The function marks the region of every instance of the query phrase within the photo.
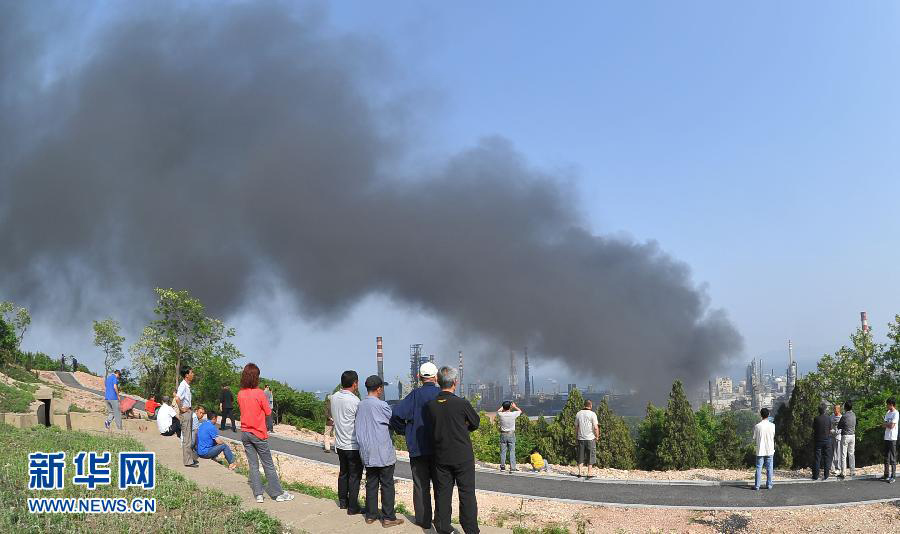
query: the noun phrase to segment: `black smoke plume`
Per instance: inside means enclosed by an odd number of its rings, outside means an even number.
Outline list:
[[[260,278],[273,276],[285,283],[307,317],[336,318],[368,294],[380,294],[437,315],[451,328],[473,333],[498,347],[530,347],[533,355],[562,361],[572,370],[639,388],[667,388],[673,377],[704,377],[741,348],[742,339],[722,312],[710,309],[705,292],[691,281],[689,269],[651,244],[593,234],[575,208],[577,201],[557,177],[535,169],[502,138],[492,138],[427,169],[411,169],[407,162],[418,138],[415,126],[431,119],[390,91],[390,75],[401,70],[372,39],[329,32],[321,13],[270,3],[172,5],[155,2],[147,10],[111,13],[74,4],[3,2],[0,31],[0,291],[23,302],[80,302],[97,298],[82,288],[101,288],[110,295],[147,294],[155,286],[186,288],[223,316],[246,307]]]

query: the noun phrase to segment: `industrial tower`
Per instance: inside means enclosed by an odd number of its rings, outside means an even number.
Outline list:
[[[463,353],[462,350],[458,351],[458,377],[459,389],[457,393],[460,396],[465,398],[466,395],[464,382],[463,379]]]
[[[525,399],[528,400],[533,393],[532,390],[532,380],[531,382],[529,363],[528,357],[527,346],[524,349],[525,380]]]
[[[418,375],[420,366],[430,360],[427,357],[422,355],[423,344],[414,344],[410,346],[410,376],[409,389],[410,391],[418,387]]]
[[[376,336],[376,349],[377,369],[377,373],[380,379],[384,382],[383,352],[383,344],[381,336]],[[384,401],[384,394],[382,389],[382,393],[379,398]]]
[[[515,359],[514,352],[510,350],[510,358],[509,383],[509,391],[510,399],[514,399],[518,391],[518,382],[515,363]]]

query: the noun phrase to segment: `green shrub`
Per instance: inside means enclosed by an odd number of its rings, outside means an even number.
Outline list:
[[[29,392],[19,388],[7,385],[7,384],[0,382],[0,412],[25,413],[29,411],[29,406],[34,400],[33,395]]]
[[[18,365],[9,364],[4,366],[0,370],[3,374],[17,381],[27,383],[38,383],[39,379],[31,372]]]
[[[68,412],[83,413],[87,413],[90,411],[85,409],[84,409],[74,404],[70,404],[69,409],[68,407]]]

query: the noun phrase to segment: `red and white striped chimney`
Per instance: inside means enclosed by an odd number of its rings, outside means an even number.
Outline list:
[[[869,329],[869,327],[867,319],[867,312],[865,311],[861,311],[860,313],[861,325],[863,333],[868,333]]]
[[[383,356],[383,344],[381,336],[376,336],[376,348],[377,370],[378,375],[384,382]],[[383,393],[382,395],[382,401],[383,399]]]

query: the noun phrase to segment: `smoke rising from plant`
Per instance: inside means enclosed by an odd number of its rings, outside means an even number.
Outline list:
[[[399,69],[377,41],[329,32],[319,11],[298,12],[281,4],[189,5],[92,17],[89,34],[71,12],[39,13],[36,4],[5,2],[0,31],[0,290],[24,303],[46,300],[73,302],[93,297],[77,293],[86,280],[114,295],[149,294],[154,286],[188,289],[217,314],[227,315],[247,307],[260,279],[274,276],[288,288],[307,318],[337,318],[367,295],[378,294],[437,315],[452,329],[471,333],[499,347],[529,347],[533,358],[558,359],[574,370],[641,388],[667,388],[673,377],[704,376],[742,348],[742,339],[723,312],[711,309],[704,291],[691,281],[689,268],[652,244],[593,234],[575,208],[578,201],[558,177],[536,169],[502,137],[481,140],[469,149],[423,169],[403,163],[415,144],[416,105],[390,93],[390,75]]]

